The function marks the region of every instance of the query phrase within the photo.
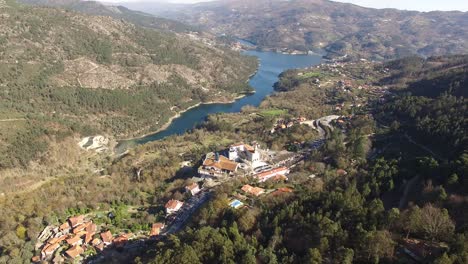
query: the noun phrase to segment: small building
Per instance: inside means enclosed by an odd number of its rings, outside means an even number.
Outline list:
[[[261,188],[257,187],[254,187],[249,185],[245,185],[240,189],[245,192],[249,194],[251,194],[258,197],[259,196],[265,192],[265,190]]]
[[[104,244],[100,239],[96,238],[94,239],[93,239],[91,243],[94,247],[100,251],[102,251],[104,248]]]
[[[76,234],[86,229],[87,225],[87,223],[84,223],[80,224],[73,228],[73,233]]]
[[[67,235],[61,235],[63,236],[56,237],[49,239],[47,243],[50,244],[55,244],[60,243],[66,239],[67,237]]]
[[[80,246],[78,245],[76,245],[74,246],[65,252],[70,258],[74,259],[83,253],[84,253],[84,249]]]
[[[165,226],[165,224],[163,223],[154,223],[152,226],[150,233],[151,238],[152,237],[157,236],[160,234],[161,228],[162,230]]]
[[[290,170],[286,167],[281,167],[274,169],[259,173],[253,176],[260,182],[264,182],[273,177],[274,177],[278,175],[285,175],[289,174]]]
[[[344,176],[348,174],[347,171],[346,171],[343,169],[339,169],[336,171],[339,176]]]
[[[116,247],[121,247],[126,243],[127,243],[131,235],[132,234],[123,234],[121,235],[120,235],[113,240],[114,245],[118,246]]]
[[[195,195],[199,193],[201,191],[199,187],[199,184],[195,182],[193,183],[192,184],[185,187],[186,191],[187,191],[191,193],[191,195]]]
[[[82,242],[81,235],[78,234],[74,236],[66,240],[66,241],[69,245],[73,246],[77,245]]]
[[[70,217],[68,220],[70,224],[71,227],[74,228],[79,225],[83,224],[84,222],[84,215],[79,215],[81,216]]]
[[[62,232],[69,232],[70,228],[71,228],[69,223],[67,220],[66,222],[59,226],[59,230]]]
[[[59,247],[60,246],[59,243],[54,243],[56,244],[46,244],[42,250],[41,253],[42,259],[45,259],[52,255]]]
[[[167,202],[165,206],[167,214],[171,214],[180,210],[184,203],[180,201],[171,199],[171,200]]]
[[[202,165],[198,170],[199,174],[203,177],[220,177],[228,175],[233,175],[237,170],[240,165],[236,162],[232,161],[218,153],[208,153],[205,158]]]
[[[293,191],[292,189],[287,187],[282,187],[284,188],[278,188],[278,189],[277,191],[285,193],[292,193]]]
[[[110,245],[112,243],[113,237],[112,233],[108,230],[109,231],[104,232],[103,231],[100,235],[105,246]]]
[[[94,238],[96,239],[93,239],[91,243],[93,246],[97,246],[103,242],[98,238]]]
[[[97,225],[91,222],[88,224],[85,230],[86,232],[85,239],[85,243],[88,244],[92,239],[97,230]]]
[[[41,261],[41,257],[39,256],[34,256],[31,258],[31,262],[34,263],[39,263]]]

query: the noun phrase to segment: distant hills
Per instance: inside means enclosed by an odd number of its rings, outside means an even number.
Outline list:
[[[71,0],[17,0],[21,3],[30,5],[41,6],[56,7],[75,11],[91,15],[110,16],[119,19],[123,19],[144,27],[154,28],[160,30],[180,32],[189,31],[196,31],[196,28],[187,25],[177,21],[151,15],[147,13],[131,10],[123,6],[115,5],[108,5],[95,1]]]
[[[186,5],[166,5],[156,8],[151,4],[127,4],[128,7],[149,10],[157,15],[179,20],[185,23],[196,25],[217,34],[226,34],[245,39],[257,44],[261,48],[279,50],[317,51],[323,49],[332,57],[348,55],[362,58],[379,59],[391,59],[404,57],[413,54],[418,54],[424,56],[464,53],[468,53],[468,13],[458,12],[431,12],[425,13],[392,9],[375,9],[360,7],[355,5],[322,0],[292,0],[288,1],[278,0],[228,0]]]

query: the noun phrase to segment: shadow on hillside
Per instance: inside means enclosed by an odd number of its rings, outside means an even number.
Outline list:
[[[127,241],[125,244],[119,245],[110,245],[96,255],[85,260],[84,263],[94,264],[95,263],[133,263],[136,257],[143,255],[149,250],[154,247],[157,243],[166,238],[162,237],[159,237],[156,239],[140,239]]]

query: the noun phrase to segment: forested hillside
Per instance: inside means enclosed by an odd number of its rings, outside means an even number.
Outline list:
[[[155,16],[142,12],[131,10],[122,6],[106,5],[96,1],[70,0],[19,0],[18,2],[30,5],[56,7],[92,15],[108,16],[119,19],[125,19],[125,20],[144,27],[173,32],[197,31],[195,27],[177,21]]]
[[[261,48],[285,51],[291,51],[298,50],[303,52],[325,50],[330,57],[349,55],[348,58],[368,58],[377,60],[399,58],[414,54],[427,56],[466,53],[468,49],[468,14],[460,12],[428,12],[424,13],[391,9],[374,9],[361,7],[354,5],[324,0],[293,0],[289,1],[275,0],[227,0],[185,5],[163,6],[159,8],[151,8],[153,4],[125,4],[131,8],[139,8],[153,11],[156,15],[168,17],[192,24],[197,25],[218,34],[227,34],[248,40],[256,44]]]
[[[2,89],[0,107],[2,122],[0,147],[5,155],[0,167],[27,167],[29,162],[40,158],[40,154],[47,150],[47,142],[58,140],[74,135],[91,135],[99,132],[118,137],[136,136],[161,128],[172,116],[198,103],[216,101],[229,101],[243,93],[252,91],[245,82],[256,67],[256,59],[244,57],[237,53],[172,33],[140,27],[123,20],[105,16],[89,16],[61,9],[24,6],[8,0],[0,7],[0,85]]]
[[[250,179],[244,178],[235,179],[213,188],[214,197],[196,213],[185,230],[158,243],[150,241],[130,252],[103,255],[103,261],[146,263],[374,263],[413,263],[412,257],[403,251],[415,240],[426,248],[420,257],[428,263],[466,263],[468,256],[466,229],[468,155],[466,151],[467,118],[466,113],[466,84],[466,56],[457,57],[413,58],[382,64],[369,62],[324,64],[316,67],[289,71],[283,74],[276,88],[283,91],[269,98],[258,108],[246,107],[240,114],[222,114],[211,116],[206,123],[190,133],[143,145],[116,159],[95,160],[98,167],[104,168],[100,176],[68,170],[68,175],[54,179],[29,193],[3,197],[2,204],[4,213],[0,215],[2,261],[17,261],[30,258],[37,253],[33,248],[36,237],[44,225],[63,221],[67,216],[86,213],[101,215],[100,221],[114,231],[137,232],[150,229],[150,224],[163,218],[163,204],[170,199],[185,199],[184,188],[189,183],[205,153],[224,149],[232,143],[256,141],[274,151],[288,150],[294,153],[307,153],[306,158],[294,168],[287,182],[267,182],[256,184],[265,189],[291,188],[292,192],[244,198],[247,208],[234,209],[228,206],[231,197],[241,197],[239,189]],[[310,151],[308,144],[320,138],[319,133],[307,125],[297,125],[271,134],[271,126],[279,119],[287,120],[299,116],[312,120],[331,114],[342,115],[341,122],[333,122],[334,130],[328,130],[324,146]],[[119,217],[111,219],[105,216],[108,211]],[[180,164],[188,161],[191,165],[182,169]]]
[[[233,128],[220,125],[226,123],[235,124],[236,136],[268,142],[270,148],[286,147],[293,142],[307,141],[317,137],[302,126],[272,135],[266,132],[271,124],[270,117],[263,114],[272,107],[295,116],[299,113],[316,119],[321,114],[353,114],[351,120],[340,126],[346,130],[336,130],[328,136],[326,144],[296,169],[286,186],[295,189],[293,193],[247,200],[250,207],[239,210],[226,207],[229,198],[244,181],[226,184],[216,190],[216,197],[204,207],[185,231],[156,246],[135,262],[169,263],[176,261],[182,263],[218,263],[223,262],[250,263],[416,263],[415,258],[424,263],[466,263],[468,259],[468,246],[466,223],[468,171],[467,135],[468,121],[465,95],[467,91],[466,56],[457,57],[413,58],[382,64],[356,63],[292,71],[284,74],[278,87],[286,91],[270,98],[258,109],[245,109],[244,115],[224,115],[211,118],[204,128],[229,136]],[[406,254],[404,249],[416,250],[411,245],[415,240],[423,250],[414,258]],[[308,107],[307,101],[314,96],[319,98],[314,104],[321,112]],[[278,187],[278,183],[271,182],[259,185],[266,189]],[[357,100],[367,101],[364,107],[348,106]],[[331,107],[341,100],[345,101],[343,109],[338,110]],[[344,93],[338,83],[352,81]],[[338,169],[344,169],[348,174],[337,174]],[[154,147],[148,145],[144,151],[154,151]],[[380,95],[379,89],[390,91]],[[200,131],[192,136],[200,138]],[[248,135],[255,130],[257,135]]]

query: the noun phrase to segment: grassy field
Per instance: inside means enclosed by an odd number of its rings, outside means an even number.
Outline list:
[[[260,112],[259,114],[264,117],[275,117],[282,116],[288,114],[288,111],[284,109],[268,109]]]
[[[314,78],[318,78],[322,76],[323,75],[319,72],[308,72],[306,73],[302,74],[304,75],[299,76],[299,79],[305,79]]]

